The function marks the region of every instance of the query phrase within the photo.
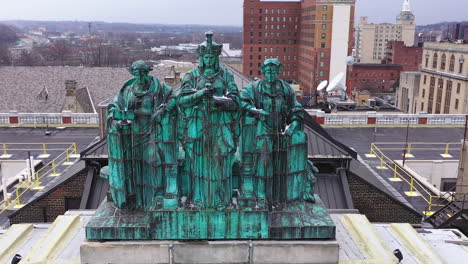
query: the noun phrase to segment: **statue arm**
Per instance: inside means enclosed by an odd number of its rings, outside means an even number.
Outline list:
[[[288,87],[289,92],[290,96],[290,104],[291,108],[289,112],[289,123],[294,123],[292,122],[297,121],[300,126],[302,127],[304,117],[303,114],[303,109],[302,105],[298,102],[296,97],[295,92],[289,84],[285,83]]]
[[[269,114],[266,110],[256,108],[254,97],[254,85],[255,84],[251,83],[241,91],[240,96],[240,103],[242,110],[254,116],[260,117],[269,115]]]
[[[217,97],[217,96],[214,97],[215,103],[216,103],[221,106],[226,110],[229,111],[234,111],[238,110],[239,106],[240,106],[239,93],[237,86],[232,75],[232,74],[227,71],[225,71],[225,77],[227,82],[226,92],[225,96],[221,97]]]
[[[201,100],[202,100],[204,95],[205,95],[205,91],[201,90],[197,91],[191,74],[187,73],[184,77],[182,83],[181,92],[177,98],[176,103],[185,107],[190,107],[196,104]]]

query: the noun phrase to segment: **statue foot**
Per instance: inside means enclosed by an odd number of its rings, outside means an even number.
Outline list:
[[[305,201],[311,203],[315,203],[316,201],[316,200],[313,194],[307,193],[303,195],[304,202]]]

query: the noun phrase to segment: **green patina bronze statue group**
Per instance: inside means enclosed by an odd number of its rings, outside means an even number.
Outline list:
[[[130,211],[169,210],[212,210],[216,211],[237,210],[253,211],[258,210],[270,211],[292,203],[315,203],[313,188],[316,169],[307,157],[307,137],[303,130],[303,109],[296,99],[295,92],[287,82],[277,79],[283,67],[278,59],[266,59],[261,68],[265,78],[254,81],[240,91],[236,85],[233,75],[221,65],[219,57],[223,47],[212,40],[213,33],[207,32],[206,41],[198,46],[199,67],[185,74],[178,92],[148,74],[153,68],[143,61],[135,61],[128,71],[135,77],[125,83],[107,111],[107,136],[109,164],[101,173],[109,178],[110,198],[118,209]]]

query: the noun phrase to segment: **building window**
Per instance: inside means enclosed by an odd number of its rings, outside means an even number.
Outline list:
[[[269,9],[265,9],[265,13],[268,14]]]
[[[322,30],[326,30],[327,28],[327,24],[322,24]]]
[[[425,89],[423,89],[422,92],[422,98],[426,97],[425,96]]]
[[[449,114],[450,110],[450,106],[452,90],[452,81],[448,80],[447,83],[446,91],[445,96],[444,113],[445,114]]]
[[[250,14],[254,14],[254,9],[250,9]]]
[[[456,93],[459,94],[460,94],[461,87],[461,83],[457,83],[457,88]]]
[[[324,75],[324,71],[320,71],[319,74],[320,77],[323,77]]]
[[[459,100],[460,99],[456,99],[455,102],[455,109],[458,110]]]
[[[429,60],[429,56],[426,56],[425,61],[425,67],[428,67]]]
[[[261,54],[262,50],[260,46],[258,49],[258,53],[259,51]]]
[[[322,42],[321,44],[321,48],[325,48],[326,46],[325,42]]]
[[[433,57],[432,67],[433,69],[437,69],[438,61],[438,55],[436,52]]]
[[[259,10],[260,15],[263,11],[263,9],[259,9]]]
[[[262,58],[262,56],[260,55],[258,55],[258,59],[261,60]]]
[[[253,47],[250,47],[250,52],[253,52]]]
[[[423,111],[424,109],[424,102],[421,102],[421,107],[420,111]]]
[[[326,39],[326,33],[322,33],[321,35],[321,39]]]
[[[426,84],[427,79],[427,75],[424,75],[423,80],[423,84]],[[424,97],[424,96],[423,95],[423,97]]]
[[[460,75],[463,71],[464,62],[464,58],[463,55],[462,55],[459,60],[460,64],[459,65],[459,73]]]
[[[253,37],[253,34],[255,33],[251,32],[250,33],[250,37]]]
[[[259,20],[261,23],[262,20],[262,16],[259,16]]]
[[[320,61],[320,67],[324,67],[324,61]]]
[[[445,71],[446,65],[446,55],[444,54],[442,54],[441,59],[441,64],[440,69],[443,71]]]
[[[328,11],[328,6],[327,5],[323,5],[322,7],[322,11]]]
[[[320,52],[320,57],[323,58],[326,56],[326,53],[323,51]]]
[[[449,70],[450,72],[454,72],[455,68],[454,70],[455,66],[455,56],[452,54],[450,58],[449,66]]]
[[[323,14],[322,16],[322,20],[327,20],[327,14]]]

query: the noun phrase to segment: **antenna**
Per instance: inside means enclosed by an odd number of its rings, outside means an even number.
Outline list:
[[[327,88],[326,91],[329,92],[337,90],[345,90],[345,87],[343,87],[342,83],[344,79],[344,73],[342,72],[340,72],[330,83]]]
[[[88,22],[88,28],[89,34],[91,37],[91,34],[92,22]]]
[[[321,91],[322,90],[328,85],[328,81],[325,80],[323,81],[318,85],[317,90],[317,91]]]

